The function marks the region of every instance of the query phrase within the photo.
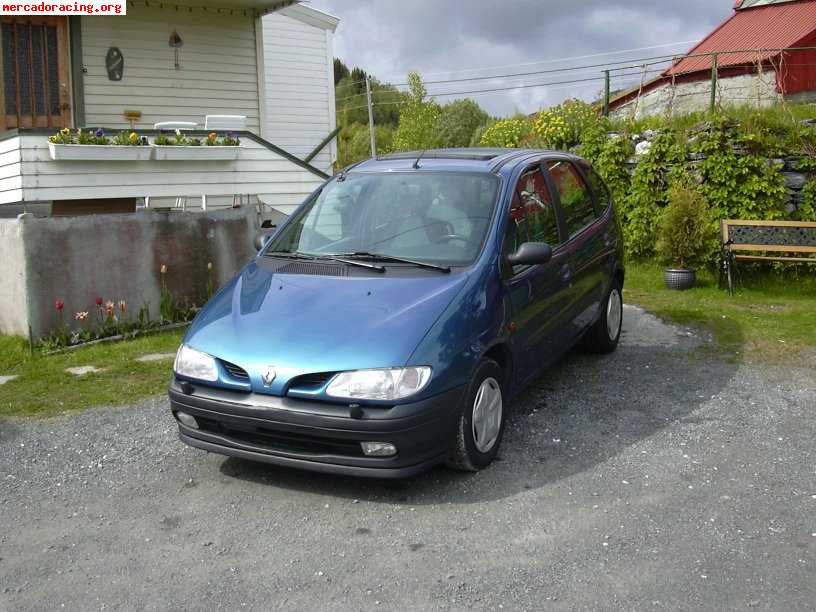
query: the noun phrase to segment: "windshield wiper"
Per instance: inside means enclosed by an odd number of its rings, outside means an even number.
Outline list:
[[[451,273],[451,268],[447,266],[443,266],[405,258],[382,254],[373,253],[362,251],[335,255],[335,257],[352,258],[365,258],[387,262],[402,263],[424,268],[431,269],[446,273]]]
[[[361,267],[373,270],[380,273],[386,272],[385,267],[379,265],[366,263],[349,259],[342,258],[344,256],[324,255],[320,255],[319,259],[325,259],[342,263],[349,265]]]
[[[271,257],[275,257],[287,259],[299,259],[312,260],[316,259],[314,256],[303,253],[290,251],[272,251],[268,252],[264,252],[264,256]]]

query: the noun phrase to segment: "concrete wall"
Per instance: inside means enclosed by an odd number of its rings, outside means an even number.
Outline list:
[[[630,118],[634,114],[637,119],[649,116],[664,114],[680,115],[706,110],[710,107],[711,84],[710,80],[685,83],[677,83],[673,86],[668,83],[642,95],[639,100],[634,99],[612,110],[611,115],[618,118]],[[771,106],[779,102],[781,98],[776,89],[776,72],[769,71],[760,75],[745,75],[721,78],[718,82],[717,100],[719,105],[728,106],[759,105],[765,107]]]
[[[143,304],[149,304],[152,318],[158,317],[161,289],[161,265],[167,265],[166,284],[176,299],[200,305],[205,300],[208,276],[207,263],[213,262],[213,278],[218,286],[230,279],[254,254],[252,242],[257,226],[256,213],[251,207],[199,213],[167,213],[148,211],[133,214],[38,218],[28,215],[14,222],[23,237],[24,248],[16,250],[14,269],[18,270],[17,275],[7,273],[9,263],[7,257],[0,281],[0,300],[14,290],[25,295],[27,306],[26,319],[35,337],[41,337],[53,329],[59,319],[53,303],[58,299],[65,300],[65,322],[73,322],[74,312],[93,311],[96,297],[113,301],[126,300],[129,316],[134,318]],[[23,334],[18,316],[4,316],[0,317],[3,333]],[[24,290],[20,290],[19,272],[24,269]],[[1,255],[10,248],[4,239]]]
[[[0,276],[0,332],[21,336],[28,336],[28,325],[26,291],[26,277],[22,225],[17,219],[0,219],[0,262],[2,262],[2,272]]]

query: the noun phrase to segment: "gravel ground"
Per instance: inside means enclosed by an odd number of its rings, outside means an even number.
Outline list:
[[[181,445],[164,399],[120,409],[101,409],[45,421],[0,421],[0,610],[187,609],[407,610],[432,609],[585,610],[704,609],[813,610],[816,602],[816,385],[812,370],[776,369],[730,363],[706,349],[707,338],[663,324],[637,309],[627,308],[622,347],[610,358],[572,354],[516,401],[499,462],[481,474],[463,475],[441,468],[398,484],[296,472],[207,454]]]

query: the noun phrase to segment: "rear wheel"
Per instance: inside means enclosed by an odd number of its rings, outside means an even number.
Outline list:
[[[583,348],[590,352],[605,354],[615,351],[619,342],[621,332],[623,312],[622,287],[620,281],[615,281],[607,296],[602,309],[601,315],[594,325],[587,332],[582,343]]]
[[[447,466],[464,471],[477,471],[489,465],[494,459],[498,451],[503,434],[505,422],[505,412],[503,388],[504,373],[497,363],[489,359],[485,359],[478,365],[460,410],[456,433],[447,462]]]

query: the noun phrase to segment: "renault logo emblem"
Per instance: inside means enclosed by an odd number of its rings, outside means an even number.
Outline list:
[[[262,374],[262,380],[265,386],[271,386],[276,377],[276,369],[272,366],[268,366]]]

